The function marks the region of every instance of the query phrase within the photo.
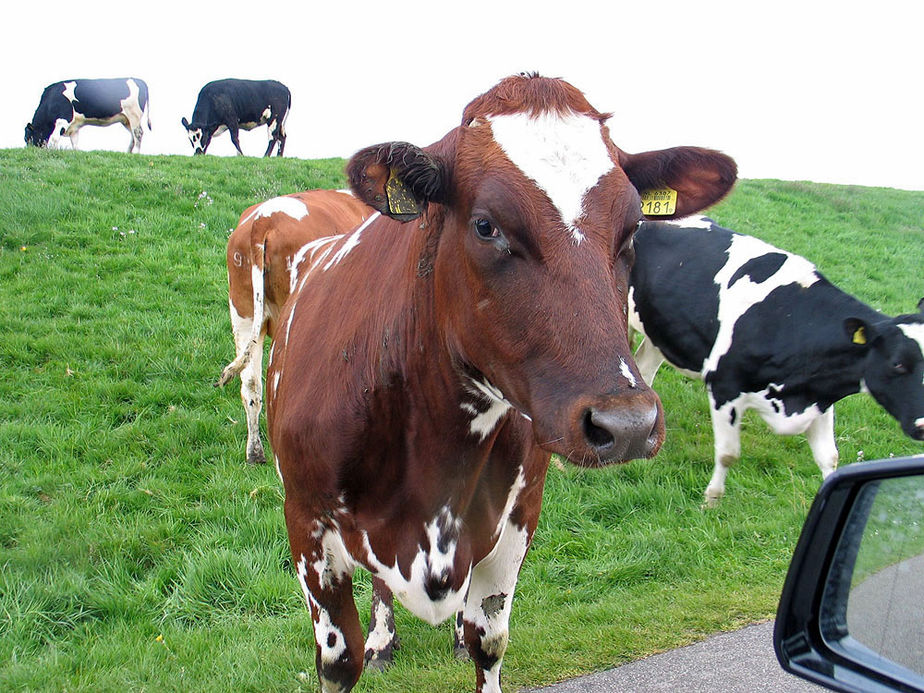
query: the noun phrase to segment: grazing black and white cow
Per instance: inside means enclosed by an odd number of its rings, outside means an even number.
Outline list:
[[[704,379],[710,400],[715,450],[715,470],[705,493],[707,505],[714,506],[723,495],[728,468],[740,457],[740,423],[743,412],[755,408],[776,434],[806,434],[813,456],[825,478],[839,463],[834,433],[834,403],[852,393],[866,391],[901,424],[903,432],[917,441],[924,439],[924,298],[918,305],[919,313],[889,318],[829,283],[808,260],[753,238],[720,227],[706,217],[666,222],[643,221],[635,237],[636,260],[630,278],[630,323],[645,336],[635,356],[642,377],[650,386],[663,359],[690,376]]]
[[[282,157],[286,140],[285,123],[291,103],[290,91],[286,86],[275,80],[222,79],[208,83],[200,90],[191,123],[184,117],[181,122],[186,129],[195,154],[205,154],[213,137],[227,130],[238,153],[243,156],[239,141],[239,130],[250,130],[263,125],[267,125],[270,141],[264,156],[270,156],[274,146],[278,143],[277,155]]]
[[[64,136],[69,136],[73,149],[77,148],[79,129],[85,125],[107,126],[118,122],[129,130],[132,138],[128,151],[140,150],[143,132],[142,121],[147,118],[147,128],[151,130],[148,87],[143,80],[135,78],[119,78],[115,79],[80,79],[57,82],[46,87],[31,122],[25,126],[25,144],[43,147],[51,143],[53,147]]]

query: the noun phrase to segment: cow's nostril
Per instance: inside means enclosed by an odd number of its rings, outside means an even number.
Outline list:
[[[604,451],[613,446],[615,442],[614,437],[604,421],[599,421],[599,412],[593,408],[589,408],[585,413],[582,424],[585,437],[590,445],[599,451]]]

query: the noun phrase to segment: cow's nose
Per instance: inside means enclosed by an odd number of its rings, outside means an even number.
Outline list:
[[[587,444],[602,462],[621,461],[650,457],[656,453],[662,441],[663,424],[658,403],[650,401],[639,402],[632,406],[615,406],[611,408],[590,407],[585,410],[582,420],[582,430]]]

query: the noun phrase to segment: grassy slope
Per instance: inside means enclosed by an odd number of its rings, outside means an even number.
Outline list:
[[[232,353],[223,259],[226,236],[244,207],[278,193],[342,185],[342,162],[129,156],[123,154],[0,150],[0,571],[0,689],[315,690],[311,625],[289,564],[278,481],[272,468],[243,465],[244,421],[235,385],[220,391],[210,386]],[[711,467],[711,432],[703,387],[664,369],[656,382],[668,412],[669,439],[657,459],[601,471],[551,470],[539,532],[520,579],[504,675],[510,690],[616,664],[772,615],[795,539],[820,479],[803,440],[772,437],[754,417],[745,421],[744,460],[730,475],[725,502],[712,513],[699,508]],[[731,198],[710,212],[723,224],[811,257],[834,282],[888,313],[909,312],[921,294],[924,193],[771,181],[742,181]],[[434,629],[398,610],[403,647],[391,672],[363,677],[360,690],[471,690],[472,666],[451,659],[448,628]],[[843,461],[921,452],[868,397],[852,397],[838,406],[837,433]],[[358,579],[360,610],[368,608],[368,581]]]

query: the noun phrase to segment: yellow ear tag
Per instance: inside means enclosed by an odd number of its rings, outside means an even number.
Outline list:
[[[646,190],[640,193],[642,213],[647,216],[662,216],[675,214],[677,201],[677,190],[666,187],[664,188]]]
[[[861,327],[857,328],[853,335],[852,341],[856,344],[863,345],[867,342],[865,333],[865,329],[862,325]]]
[[[388,201],[388,205],[391,216],[403,220],[407,220],[418,217],[421,211],[416,200],[407,187],[397,176],[393,170],[392,170],[387,181],[385,189]]]

